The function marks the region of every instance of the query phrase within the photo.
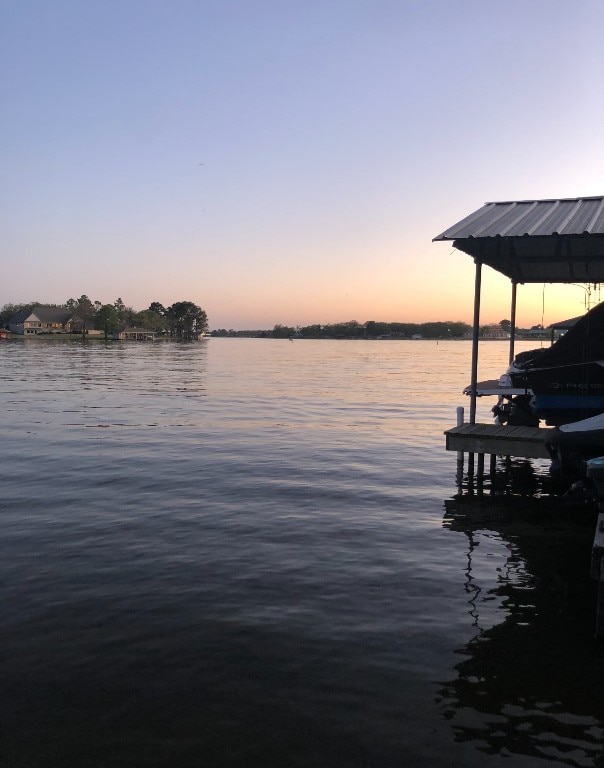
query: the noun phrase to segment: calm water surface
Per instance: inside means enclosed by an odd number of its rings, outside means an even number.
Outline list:
[[[160,766],[498,766],[599,766],[604,765],[604,648],[593,639],[594,586],[587,577],[594,516],[518,494],[539,484],[546,466],[519,462],[514,467],[518,493],[456,499],[455,456],[444,451],[443,430],[453,425],[469,370],[469,342],[350,342],[213,339],[197,344],[112,344],[27,340],[0,344],[1,472],[0,603],[2,607],[0,693],[2,768]],[[505,369],[506,345],[492,342],[481,351],[481,377],[497,376]],[[490,419],[486,400],[478,417]]]

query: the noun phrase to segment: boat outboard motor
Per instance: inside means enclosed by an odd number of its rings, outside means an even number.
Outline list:
[[[500,402],[491,409],[498,424],[507,424],[511,426],[539,426],[539,419],[535,414],[531,404],[532,399],[532,395],[519,395],[512,398],[507,402]]]

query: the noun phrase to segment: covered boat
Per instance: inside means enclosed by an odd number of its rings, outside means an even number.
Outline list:
[[[576,322],[565,335],[558,339],[551,347],[525,351],[515,357],[506,374],[500,380],[500,385],[525,390],[524,404],[536,418],[545,420],[547,424],[556,425],[584,419],[604,412],[604,302],[592,309]]]
[[[547,446],[552,458],[552,471],[556,473],[560,472],[567,475],[584,473],[584,461],[604,455],[604,413],[579,421],[563,425],[550,431],[548,438]]]

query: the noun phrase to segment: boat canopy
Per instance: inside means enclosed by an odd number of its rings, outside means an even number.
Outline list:
[[[485,264],[508,277],[515,283],[593,283],[604,282],[604,196],[576,198],[498,202],[490,202],[434,238],[434,241],[452,241],[455,247],[473,257],[477,263]]]

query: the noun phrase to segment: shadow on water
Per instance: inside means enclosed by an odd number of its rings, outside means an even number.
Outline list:
[[[470,742],[478,751],[501,756],[521,755],[544,761],[575,766],[604,766],[604,697],[601,690],[604,673],[604,643],[594,638],[596,585],[588,576],[596,513],[588,508],[572,509],[554,497],[529,498],[512,494],[509,485],[495,486],[488,496],[462,495],[445,503],[444,528],[467,536],[467,558],[463,565],[469,619],[474,631],[472,639],[456,651],[461,660],[455,665],[456,677],[443,683],[437,701],[443,717],[448,720],[457,743]],[[526,490],[539,491],[540,479],[521,461],[514,482]]]
[[[117,661],[117,668],[99,669],[97,661],[83,653],[75,659],[53,657],[54,677],[47,672],[41,680],[25,672],[3,688],[3,696],[11,701],[10,714],[4,716],[4,745],[0,760],[1,767],[24,766],[28,768],[106,766],[117,768],[168,766],[226,768],[258,766],[357,765],[362,751],[356,732],[362,723],[351,724],[349,733],[333,734],[330,730],[331,704],[323,702],[322,690],[316,690],[315,711],[310,715],[306,701],[296,704],[295,695],[306,675],[316,676],[320,658],[311,666],[292,669],[291,660],[303,652],[297,639],[283,634],[274,636],[242,630],[228,633],[220,623],[205,622],[201,627],[199,647],[151,633],[149,624],[139,627],[140,639],[136,654]],[[323,670],[326,687],[338,672]],[[130,635],[133,630],[124,616],[125,628],[117,630]],[[66,626],[70,617],[62,617]]]

